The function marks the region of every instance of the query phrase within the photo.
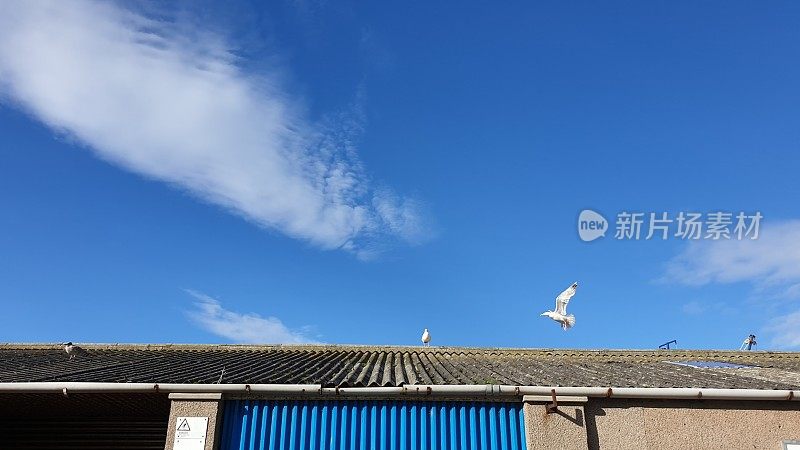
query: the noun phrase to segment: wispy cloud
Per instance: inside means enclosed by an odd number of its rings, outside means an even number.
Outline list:
[[[800,310],[793,313],[777,318],[774,324],[769,325],[767,329],[773,336],[772,343],[780,347],[793,348],[800,347]]]
[[[317,343],[310,337],[305,329],[291,329],[284,325],[281,320],[275,317],[263,317],[254,313],[243,314],[225,309],[218,300],[197,291],[186,290],[195,300],[194,305],[196,309],[188,313],[190,319],[209,332],[237,343],[272,344],[298,344]]]
[[[312,121],[305,112],[301,101],[285,90],[278,75],[281,70],[246,73],[225,37],[120,8],[111,2],[70,1],[8,1],[0,18],[0,91],[4,97],[47,125],[85,145],[103,159],[134,172],[177,186],[204,200],[223,207],[257,224],[326,249],[342,248],[359,254],[372,252],[375,241],[418,241],[425,235],[416,202],[387,191],[374,191],[354,149],[360,126],[358,119]]]
[[[697,316],[707,314],[712,314],[717,315],[721,314],[730,316],[736,313],[735,308],[722,302],[716,301],[707,301],[693,300],[686,303],[681,306],[681,311],[685,314],[693,316]]]
[[[702,241],[693,242],[680,254],[668,263],[665,279],[691,285],[699,285],[717,283],[752,282],[759,290],[769,290],[786,297],[797,297],[800,292],[800,221],[789,221],[764,227],[759,238],[755,240],[734,240]]]
[[[663,280],[695,286],[714,284],[747,283],[752,286],[753,296],[762,299],[765,316],[774,318],[763,327],[772,337],[772,344],[783,347],[800,347],[800,310],[794,312],[800,295],[800,221],[785,221],[764,226],[757,240],[729,240],[692,242],[677,256],[669,262]],[[689,314],[703,313],[709,306],[691,302],[683,306],[683,311]]]

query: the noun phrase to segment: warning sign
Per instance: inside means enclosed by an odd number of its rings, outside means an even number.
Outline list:
[[[177,428],[177,431],[187,431],[185,432],[191,431],[191,429],[188,422],[188,418],[183,418],[183,420],[179,422],[179,424]]]
[[[208,422],[208,417],[178,417],[176,423],[176,429],[173,450],[204,450],[206,441],[206,437]]]

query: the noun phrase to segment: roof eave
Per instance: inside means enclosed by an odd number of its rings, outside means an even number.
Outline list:
[[[660,388],[527,386],[497,385],[407,385],[399,387],[360,387],[328,388],[315,384],[190,384],[118,383],[68,382],[21,382],[17,383],[0,383],[0,393],[60,393],[66,395],[73,393],[199,393],[328,396],[332,398],[343,398],[365,396],[375,396],[385,398],[402,398],[410,400],[444,396],[457,396],[477,399],[496,398],[521,399],[526,395],[546,395],[579,396],[594,398],[716,400],[800,401],[800,391],[794,390],[732,389],[706,388]]]

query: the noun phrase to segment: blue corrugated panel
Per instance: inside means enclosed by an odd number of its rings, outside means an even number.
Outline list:
[[[435,402],[349,401],[313,401],[234,400],[226,402],[223,420],[222,450],[326,450],[330,449],[379,450],[524,450],[526,446],[522,403]]]

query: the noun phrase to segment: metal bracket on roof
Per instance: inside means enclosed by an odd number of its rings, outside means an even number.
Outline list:
[[[677,340],[672,340],[663,344],[659,345],[659,349],[661,349],[670,350],[670,346],[671,344],[675,344],[677,347]]]
[[[249,394],[251,393],[251,388],[249,384],[247,384],[245,385],[245,389],[248,395]]]
[[[555,412],[558,411],[558,404],[555,389],[552,389],[551,392],[552,399],[552,403],[549,403],[545,405],[547,414],[550,414]]]

